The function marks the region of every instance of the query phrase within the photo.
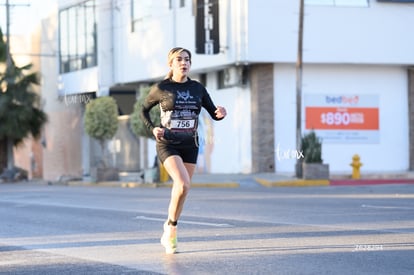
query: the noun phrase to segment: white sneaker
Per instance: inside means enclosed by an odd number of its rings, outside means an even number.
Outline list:
[[[164,224],[164,232],[161,238],[161,243],[165,248],[166,254],[172,254],[176,253],[177,247],[177,226],[168,225],[167,221]]]

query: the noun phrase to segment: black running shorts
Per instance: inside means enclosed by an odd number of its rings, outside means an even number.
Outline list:
[[[193,146],[189,145],[183,146],[184,145],[168,144],[160,142],[156,142],[156,149],[158,157],[162,164],[169,156],[176,155],[177,155],[181,157],[184,163],[189,163],[196,164],[198,155],[198,147],[194,144]]]

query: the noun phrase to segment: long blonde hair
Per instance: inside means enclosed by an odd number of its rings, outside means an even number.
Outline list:
[[[187,49],[180,47],[175,47],[171,49],[168,54],[168,65],[170,65],[175,57],[180,54],[180,53],[184,51],[185,52],[189,55],[190,61],[190,65],[191,63],[191,52]],[[168,79],[172,77],[174,71],[170,70],[165,77],[165,79]]]

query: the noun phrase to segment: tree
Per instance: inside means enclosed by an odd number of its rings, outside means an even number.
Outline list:
[[[102,152],[102,156],[101,163],[105,169],[107,165],[105,159],[105,145],[106,141],[112,139],[115,135],[118,128],[118,109],[117,104],[114,98],[108,96],[104,96],[95,99],[91,101],[86,105],[86,109],[84,117],[85,125],[85,130],[88,135],[98,140],[101,146]]]
[[[21,144],[24,139],[31,136],[36,139],[40,137],[43,127],[47,121],[47,114],[42,111],[40,96],[33,91],[34,85],[39,85],[38,74],[31,71],[32,63],[21,67],[17,67],[10,55],[8,59],[7,47],[4,41],[2,33],[0,29],[0,61],[5,69],[0,72],[0,140],[7,142],[7,168],[11,170],[14,166],[13,147]]]
[[[145,137],[154,139],[153,135],[144,124],[141,117],[141,113],[143,102],[149,93],[150,89],[149,87],[141,90],[140,95],[136,103],[135,103],[133,112],[130,118],[131,128],[134,134],[138,137]],[[155,125],[160,125],[160,111],[159,106],[155,106],[150,112],[151,119]]]
[[[6,44],[3,39],[3,34],[1,28],[0,29],[0,61],[1,63],[6,62],[7,58],[7,48]]]

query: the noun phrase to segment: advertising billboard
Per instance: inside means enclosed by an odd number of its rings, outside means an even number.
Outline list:
[[[379,131],[380,127],[379,120],[379,96],[375,95],[338,95],[308,94],[304,96],[304,112],[305,120],[303,132],[314,130],[321,139],[326,143],[379,143]]]

